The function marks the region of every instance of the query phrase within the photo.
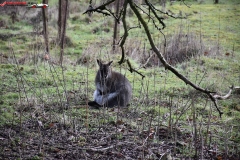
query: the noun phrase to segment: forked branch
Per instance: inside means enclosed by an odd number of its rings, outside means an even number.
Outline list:
[[[118,21],[118,18],[108,9],[105,7],[107,6],[115,1],[116,0],[111,0],[95,8],[92,6],[91,2],[91,0],[88,8],[83,14],[89,13],[92,14],[93,12],[97,12],[102,14],[106,16],[111,16],[111,15],[117,19]]]
[[[124,30],[124,34],[121,40],[120,44],[119,44],[122,50],[122,57],[118,64],[120,64],[126,61],[130,69],[128,70],[131,72],[135,72],[139,74],[144,78],[144,75],[143,75],[133,68],[128,60],[125,61],[125,54],[124,45],[128,35],[128,31],[125,18],[126,18],[126,13],[127,5],[129,4],[132,10],[138,19],[140,24],[139,26],[143,26],[145,32],[149,42],[153,51],[158,57],[162,64],[164,65],[165,69],[169,70],[173,73],[180,79],[186,83],[186,85],[189,85],[195,89],[201,92],[206,94],[211,100],[214,104],[219,113],[220,117],[224,113],[222,112],[221,112],[217,104],[217,100],[225,99],[229,98],[229,97],[234,89],[239,89],[239,87],[231,87],[230,90],[227,95],[223,96],[217,95],[215,92],[202,88],[188,80],[185,76],[180,73],[172,66],[167,62],[163,56],[163,55],[156,46],[154,42],[151,34],[146,21],[143,18],[139,11],[139,10],[144,11],[138,6],[137,6],[133,0],[125,0],[124,2],[122,16],[117,17],[120,19],[122,17],[123,26]],[[157,15],[157,12],[161,12],[153,6],[148,0],[145,0],[145,5],[149,6],[149,13],[143,12],[147,14],[150,19],[153,20],[154,25],[156,26],[156,24],[153,19],[157,19],[158,21],[162,26],[163,27],[158,29],[162,34],[161,29],[165,29],[165,24],[163,23],[163,19]],[[106,3],[94,9],[88,10],[85,13],[94,11],[102,13],[101,10],[106,10],[105,7],[109,4],[115,1],[116,0],[111,0]],[[149,14],[153,12],[153,16]],[[168,15],[167,11],[165,14]]]
[[[186,84],[191,86],[195,89],[208,95],[208,96],[213,102],[219,113],[220,116],[220,118],[223,113],[224,112],[221,112],[216,102],[216,98],[211,94],[215,92],[213,92],[206,89],[204,89],[196,85],[189,80],[184,76],[178,72],[175,68],[168,63],[160,52],[158,48],[156,47],[152,38],[152,36],[150,32],[147,24],[136,7],[135,3],[131,0],[127,1],[129,2],[131,8],[135,14],[142,25],[148,38],[150,44],[152,48],[152,49],[158,57],[160,61],[161,61],[165,68],[166,69],[170,70],[172,72],[179,78],[185,82]],[[145,0],[146,2],[148,1],[146,0]]]

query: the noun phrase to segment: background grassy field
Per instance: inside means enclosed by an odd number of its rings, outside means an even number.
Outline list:
[[[128,71],[126,64],[119,66],[117,62],[121,59],[119,49],[112,55],[113,18],[94,13],[91,17],[81,14],[88,8],[88,2],[76,1],[71,1],[66,33],[67,37],[63,67],[56,65],[59,59],[59,48],[56,41],[57,33],[57,0],[51,0],[49,6],[49,35],[51,64],[44,59],[44,40],[42,35],[35,33],[43,31],[40,10],[18,8],[18,22],[12,23],[8,11],[2,9],[0,21],[3,22],[0,31],[0,68],[1,74],[0,93],[0,125],[2,129],[0,133],[0,138],[3,142],[0,149],[0,155],[5,158],[11,155],[16,158],[23,158],[40,159],[58,154],[69,159],[67,151],[73,151],[76,157],[75,151],[82,152],[78,158],[90,157],[86,154],[93,154],[95,158],[104,158],[113,156],[117,153],[121,154],[119,158],[132,158],[153,159],[168,156],[176,158],[194,158],[195,154],[203,158],[214,158],[239,159],[240,137],[239,133],[240,107],[240,96],[239,91],[235,91],[229,99],[217,102],[224,113],[221,119],[213,104],[207,97],[188,86],[173,74],[162,67],[157,58],[153,56],[147,67],[137,70],[147,77],[143,78],[139,75]],[[165,16],[166,29],[162,30],[166,37],[167,45],[166,49],[170,54],[171,48],[181,51],[185,44],[186,37],[191,37],[190,45],[194,45],[196,54],[183,62],[174,64],[178,71],[200,86],[224,95],[228,92],[231,85],[240,86],[240,24],[239,20],[240,4],[237,0],[222,1],[218,4],[213,4],[212,0],[204,0],[202,1],[185,1],[190,7],[176,1],[173,5],[167,4],[167,11],[178,17],[185,17],[181,20]],[[130,107],[126,109],[103,109],[97,110],[88,108],[86,104],[88,100],[92,100],[92,95],[95,89],[94,80],[97,69],[96,60],[97,58],[106,60],[114,60],[113,69],[126,75],[133,87],[133,97]],[[139,28],[131,31],[126,43],[127,57],[135,68],[139,68],[146,60],[149,55],[153,54],[143,30]],[[164,37],[149,21],[149,27],[156,43],[162,52]],[[129,27],[137,26],[137,20],[129,10],[127,20]],[[44,144],[47,140],[46,136],[50,139],[61,137],[51,145]],[[40,144],[37,150],[35,146],[28,139]],[[29,146],[33,151],[30,155],[25,152]],[[62,144],[72,146],[59,148]],[[124,33],[120,23],[120,34]],[[6,136],[7,129],[11,136]],[[112,151],[110,156],[105,151]],[[42,142],[40,143],[38,137],[42,137]],[[100,148],[96,153],[95,146]],[[94,136],[101,138],[94,140]],[[177,43],[180,47],[174,48]],[[106,145],[105,139],[109,141]],[[18,151],[13,150],[20,147]],[[162,9],[157,4],[157,8]],[[175,41],[179,37],[183,37]]]

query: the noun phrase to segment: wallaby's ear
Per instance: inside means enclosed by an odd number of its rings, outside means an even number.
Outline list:
[[[100,67],[102,63],[101,62],[98,58],[97,61],[97,62]]]
[[[107,64],[110,66],[113,61],[111,61]]]

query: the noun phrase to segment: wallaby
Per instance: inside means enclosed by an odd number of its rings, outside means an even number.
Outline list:
[[[96,60],[99,66],[95,80],[96,89],[93,94],[94,100],[95,101],[87,103],[91,106],[94,106],[97,102],[97,105],[101,106],[112,107],[117,106],[126,107],[131,99],[132,95],[132,88],[130,83],[126,77],[118,72],[112,71],[111,66],[112,61],[108,62],[110,63],[103,64],[100,60]]]

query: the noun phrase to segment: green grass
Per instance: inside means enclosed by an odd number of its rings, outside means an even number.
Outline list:
[[[183,25],[186,25],[186,29],[188,27],[187,25],[189,22],[190,31],[193,32],[200,33],[204,36],[203,39],[207,42],[215,42],[219,41],[220,45],[225,47],[230,50],[232,49],[233,45],[235,45],[235,49],[238,50],[240,49],[239,42],[240,38],[239,37],[239,31],[240,25],[238,22],[238,14],[240,10],[238,6],[237,1],[230,1],[222,3],[215,5],[213,5],[211,0],[205,0],[203,4],[199,4],[197,3],[191,2],[191,7],[189,8],[181,3],[181,5],[177,4],[170,6],[170,11],[171,9],[174,13],[178,13],[180,9],[184,14],[191,14],[187,21],[183,20]],[[171,19],[171,24],[166,29],[166,34],[172,31],[176,28],[175,21],[180,21],[178,20]],[[229,24],[230,20],[233,23]]]

